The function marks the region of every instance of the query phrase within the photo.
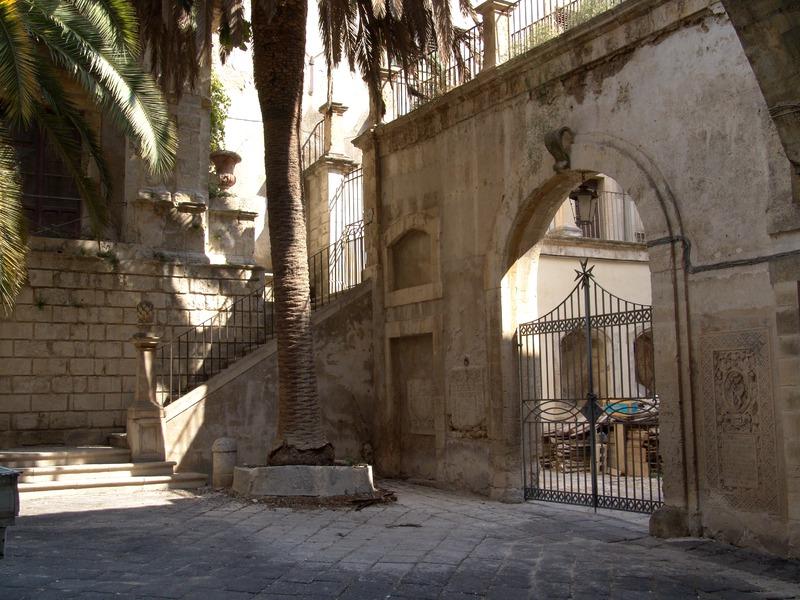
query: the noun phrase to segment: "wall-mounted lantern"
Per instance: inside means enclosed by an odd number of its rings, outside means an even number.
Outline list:
[[[592,223],[595,214],[597,209],[598,199],[598,193],[583,180],[580,186],[571,193],[569,197],[573,202],[573,208],[576,224],[582,228]]]

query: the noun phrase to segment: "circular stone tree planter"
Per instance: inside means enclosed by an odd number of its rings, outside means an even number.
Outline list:
[[[233,479],[233,492],[249,497],[268,496],[305,496],[320,497],[351,496],[373,494],[377,491],[373,482],[372,467],[368,465],[358,466],[319,466],[291,465],[289,466],[235,467]]]

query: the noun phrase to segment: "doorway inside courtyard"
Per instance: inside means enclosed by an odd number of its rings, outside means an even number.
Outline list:
[[[580,182],[565,196],[557,197],[555,212],[542,237],[518,260],[524,265],[515,278],[519,281],[527,273],[528,281],[516,287],[516,302],[531,319],[520,319],[515,336],[518,372],[523,491],[526,499],[647,513],[663,505],[662,460],[659,438],[660,401],[655,374],[652,298],[649,263],[644,228],[633,199],[613,178],[600,173],[582,173]]]

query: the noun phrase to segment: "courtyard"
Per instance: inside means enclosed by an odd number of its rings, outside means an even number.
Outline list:
[[[382,481],[381,486],[396,492],[397,502],[356,509],[292,509],[239,500],[216,492],[101,490],[25,495],[17,525],[8,530],[5,561],[0,562],[0,598],[13,600],[79,598],[83,600],[148,598],[247,599],[349,599],[408,598],[449,600],[539,598],[800,598],[800,564],[707,540],[692,538],[660,540],[647,536],[647,516],[542,503],[503,504],[475,496],[393,481]]]

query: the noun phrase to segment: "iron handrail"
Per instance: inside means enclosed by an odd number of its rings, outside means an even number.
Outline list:
[[[301,150],[301,169],[304,171],[318,160],[318,159],[325,154],[324,125],[324,118],[317,122],[302,145]]]
[[[271,286],[266,285],[234,301],[203,322],[182,332],[169,341],[161,344],[157,350],[155,359],[157,398],[162,405],[166,406],[197,387],[235,362],[275,337],[274,309]],[[309,257],[309,270],[311,277],[311,305],[313,311],[328,304],[346,291],[361,283],[366,259],[363,228],[348,229],[347,236]]]
[[[342,180],[329,203],[329,224],[330,239],[338,242],[348,225],[363,220],[363,169],[358,167],[347,174]]]

